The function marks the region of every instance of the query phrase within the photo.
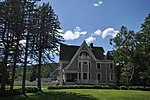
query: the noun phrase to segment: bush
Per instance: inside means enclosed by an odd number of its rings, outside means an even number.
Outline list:
[[[0,97],[14,96],[17,95],[22,95],[23,93],[21,89],[22,88],[18,89],[14,89],[12,93],[10,90],[6,90],[3,92],[0,91]],[[39,89],[35,87],[26,87],[26,93],[34,93],[39,91]]]
[[[14,89],[13,92],[9,90],[6,90],[3,92],[0,91],[0,97],[5,97],[10,96],[21,95],[22,93],[21,89]]]
[[[150,91],[150,87],[137,86],[130,86],[129,89],[132,90],[139,90]]]
[[[124,86],[123,86],[118,87],[122,90],[128,90],[128,87]]]
[[[127,86],[122,86],[118,87],[120,86],[110,85],[61,85],[59,86],[49,86],[48,89],[113,89],[128,90],[139,90],[150,91],[150,87],[135,86],[125,87]]]
[[[113,88],[118,89],[118,87],[116,86],[102,85],[63,85],[61,86],[49,86],[48,89],[115,89]]]
[[[39,91],[39,89],[35,87],[26,87],[26,92],[29,93],[34,93]]]

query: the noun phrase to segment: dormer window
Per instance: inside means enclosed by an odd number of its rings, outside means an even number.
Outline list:
[[[88,53],[84,51],[80,53],[79,56],[80,59],[90,59],[90,57]]]

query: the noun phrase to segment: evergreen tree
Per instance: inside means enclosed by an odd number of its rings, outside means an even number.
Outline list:
[[[38,87],[40,91],[41,89],[41,79],[40,81],[41,75],[41,65],[45,63],[50,63],[48,62],[53,61],[53,57],[52,56],[55,52],[57,50],[58,46],[62,39],[62,38],[59,34],[60,24],[57,16],[52,8],[49,4],[44,4],[38,8],[35,2],[37,1],[35,0],[4,0],[0,2],[0,53],[1,55],[0,60],[2,68],[2,73],[1,77],[2,79],[1,90],[4,91],[6,82],[7,66],[10,65],[13,67],[11,80],[10,89],[12,92],[13,90],[14,83],[15,77],[15,69],[18,65],[23,63],[24,65],[23,71],[22,86],[22,90],[25,95],[25,87],[26,71],[26,67],[28,63],[29,63],[27,60],[29,57],[31,61],[33,59],[36,60],[34,61],[39,63],[38,74]],[[21,41],[25,41],[25,44],[21,43]]]
[[[60,36],[58,31],[60,28],[60,24],[58,20],[58,18],[55,14],[53,9],[52,8],[49,4],[44,4],[38,8],[38,16],[36,16],[37,21],[36,22],[36,28],[35,26],[36,33],[33,34],[33,39],[31,39],[32,45],[31,47],[33,47],[32,50],[32,55],[36,62],[37,61],[39,66],[38,67],[38,72],[37,78],[38,76],[38,82],[37,86],[41,91],[41,65],[45,63],[50,63],[48,62],[52,61],[52,56],[54,52],[55,54],[54,50],[59,47],[58,46],[59,42],[61,42],[61,36]]]
[[[24,19],[25,32],[22,34],[24,38],[25,43],[23,43],[21,48],[24,50],[22,51],[24,51],[22,56],[24,56],[23,61],[24,59],[23,63],[24,62],[23,70],[22,85],[22,89],[24,95],[25,93],[25,87],[26,73],[26,68],[28,63],[27,59],[28,59],[30,50],[29,47],[30,36],[32,36],[33,28],[33,23],[34,25],[33,21],[34,17],[33,19],[34,14],[36,11],[36,3],[35,5],[36,1],[35,3],[36,0],[24,0],[24,7],[23,9],[25,10],[24,13],[25,14]]]
[[[8,0],[6,1],[2,1],[0,4],[1,4],[0,15],[1,15],[0,18],[0,46],[1,44],[0,49],[0,51],[2,55],[1,57],[2,65],[2,79],[1,90],[4,91],[5,89],[6,79],[7,69],[7,65],[11,65],[12,62],[13,64],[12,58],[13,60],[14,49],[15,48],[14,45],[15,38],[16,40],[15,33],[14,34],[13,29],[15,25],[14,21],[15,19],[13,13],[14,15],[14,11],[12,10],[12,6],[11,4],[13,1],[14,0],[10,1],[12,0]]]

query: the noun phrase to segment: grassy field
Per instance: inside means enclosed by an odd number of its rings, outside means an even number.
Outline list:
[[[150,100],[150,92],[146,91],[129,90],[109,90],[93,89],[68,89],[52,90],[47,90],[46,88],[42,90],[45,92],[41,93],[28,93],[27,96],[20,95],[22,96],[6,97],[4,98],[0,97],[0,100]]]

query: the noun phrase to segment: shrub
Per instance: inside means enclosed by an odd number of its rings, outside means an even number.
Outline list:
[[[6,90],[2,92],[0,90],[0,97],[5,97],[10,96],[21,95],[22,93],[21,89],[14,89],[13,92],[9,90]]]
[[[48,89],[111,89],[112,88],[113,90],[113,87],[111,87],[108,85],[63,85],[61,86],[49,86]]]
[[[135,86],[125,87],[127,86],[122,86],[118,87],[120,86],[110,85],[61,85],[59,86],[49,86],[48,89],[113,89],[128,90],[139,90],[150,91],[150,87]]]
[[[29,93],[34,93],[39,91],[39,89],[35,87],[26,87],[26,92]]]
[[[122,90],[128,90],[128,87],[124,86],[123,86],[118,87]]]
[[[139,90],[150,91],[150,87],[137,86],[130,86],[129,89],[132,90]]]

